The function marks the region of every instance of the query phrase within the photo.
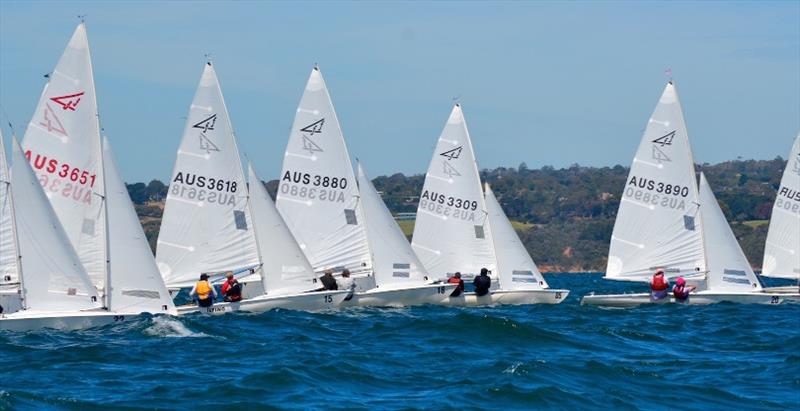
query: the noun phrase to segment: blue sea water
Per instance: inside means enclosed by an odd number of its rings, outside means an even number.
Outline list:
[[[562,305],[477,308],[420,307],[401,309],[349,309],[341,312],[313,314],[280,310],[261,314],[230,314],[219,317],[148,317],[117,326],[77,332],[0,333],[0,409],[256,409],[275,408],[336,409],[800,409],[800,305],[763,306],[726,304],[707,306],[663,305],[630,309],[602,309],[579,306],[579,298],[589,291],[608,292],[643,289],[639,286],[605,281],[597,274],[547,274],[551,286],[573,290]]]

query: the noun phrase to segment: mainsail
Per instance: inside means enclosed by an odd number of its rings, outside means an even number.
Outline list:
[[[622,195],[611,239],[607,268],[605,278],[618,280],[648,281],[656,269],[664,268],[668,277],[683,276],[705,272],[704,255],[694,162],[679,100],[674,84],[670,82],[666,87],[649,121],[633,161]]]
[[[361,196],[361,204],[364,213],[367,235],[372,253],[375,282],[378,287],[420,284],[428,282],[428,274],[411,247],[408,241],[359,163],[358,168],[358,183]]]
[[[371,271],[370,253],[363,224],[363,216],[359,206],[358,190],[349,155],[326,85],[319,70],[316,66],[311,73],[296,114],[285,153],[276,201],[277,208],[315,270],[347,268],[354,273]]]
[[[11,183],[6,156],[2,133],[0,130],[0,247],[0,286],[4,286],[16,288],[19,282],[19,253],[18,246],[13,219],[13,200],[11,190]]]
[[[700,174],[700,200],[702,216],[702,228],[705,239],[707,273],[707,289],[714,291],[736,291],[747,292],[761,289],[761,286],[745,256],[728,223],[703,173]]]
[[[269,295],[276,295],[296,293],[316,289],[315,274],[309,262],[277,210],[261,180],[253,169],[252,165],[248,165],[249,179],[250,203],[258,245],[260,258],[263,263],[262,270],[262,279],[265,292]]]
[[[412,242],[413,248],[428,271],[434,278],[441,278],[458,271],[465,274],[477,274],[481,268],[495,270],[495,261],[487,212],[479,175],[467,126],[460,105],[455,104],[436,146],[425,180],[419,202]]]
[[[486,205],[490,223],[493,243],[497,262],[497,273],[499,277],[500,288],[507,290],[522,289],[539,289],[548,288],[547,284],[504,212],[501,206],[490,187],[486,183],[485,190]]]
[[[108,300],[110,311],[125,312],[175,313],[175,307],[162,279],[126,187],[120,175],[108,139],[103,139],[103,155],[104,175],[106,183],[106,210],[108,217],[108,242],[110,261],[109,269],[110,293]]]
[[[762,276],[795,279],[800,279],[800,134],[798,134],[792,147],[776,196],[765,247],[762,271]]]
[[[13,161],[12,170],[11,193],[13,197],[14,213],[19,246],[21,280],[23,293],[23,307],[32,310],[55,311],[75,311],[101,307],[94,287],[72,246],[41,186],[18,143],[14,140],[12,157]]]
[[[104,209],[102,202],[104,196],[101,166],[101,145],[96,98],[89,47],[85,26],[82,22],[76,29],[60,60],[51,74],[42,94],[34,115],[26,131],[23,142],[25,153],[68,237],[78,254],[94,285],[100,290],[104,289],[106,272]]]
[[[166,202],[157,245],[156,259],[160,272],[169,287],[184,287],[192,285],[201,273],[221,273],[227,270],[234,270],[259,265],[251,216],[247,203],[247,191],[237,146],[217,77],[211,64],[207,62],[191,106],[179,148]]]

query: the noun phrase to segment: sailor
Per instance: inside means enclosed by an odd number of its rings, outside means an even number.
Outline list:
[[[491,286],[491,278],[488,276],[489,270],[485,268],[481,268],[480,275],[475,277],[473,281],[473,285],[475,289],[476,296],[483,296],[489,293],[489,290]]]
[[[450,297],[457,297],[461,295],[464,290],[464,282],[461,278],[461,272],[456,272],[453,276],[448,279],[447,283],[457,284],[454,290],[450,295]]]
[[[319,290],[337,290],[338,288],[336,280],[333,276],[333,271],[330,269],[326,269],[323,276],[320,279],[324,287]]]
[[[229,302],[236,302],[241,301],[242,297],[241,293],[242,287],[240,283],[235,279],[232,271],[228,271],[226,274],[226,280],[221,289],[221,292],[224,297],[224,301]]]
[[[652,300],[660,300],[667,297],[669,288],[669,282],[665,278],[663,269],[658,269],[654,274],[652,279],[650,283],[651,295]]]
[[[676,284],[673,288],[673,295],[677,303],[678,302],[683,302],[687,300],[691,292],[695,290],[697,286],[691,285],[687,286],[684,277],[680,277],[676,280]]]
[[[337,289],[344,290],[352,290],[356,288],[355,282],[350,276],[350,272],[347,268],[342,271],[341,277],[336,281]]]
[[[190,297],[197,296],[197,304],[201,307],[210,307],[217,297],[216,289],[209,283],[207,274],[204,273],[200,275],[200,280],[195,285],[190,292]]]

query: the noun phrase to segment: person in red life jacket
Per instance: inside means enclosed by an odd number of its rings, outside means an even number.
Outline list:
[[[447,280],[447,283],[458,284],[452,293],[451,293],[450,297],[457,297],[461,295],[464,290],[464,282],[461,278],[461,273],[457,271],[454,275]]]
[[[236,302],[241,301],[242,297],[241,292],[241,284],[234,277],[233,272],[226,272],[226,280],[221,289],[225,302]]]
[[[652,279],[650,283],[650,287],[651,291],[650,293],[653,300],[660,300],[668,296],[669,284],[665,277],[663,269],[658,269],[654,274]]]
[[[682,302],[687,300],[691,292],[695,290],[697,286],[691,285],[686,286],[686,282],[683,277],[679,277],[676,281],[676,284],[673,288],[673,296],[677,302]]]

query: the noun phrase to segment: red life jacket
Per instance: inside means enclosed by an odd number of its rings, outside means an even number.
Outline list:
[[[681,301],[688,299],[688,294],[685,290],[685,286],[674,285],[673,290],[673,296],[676,300]]]
[[[450,283],[459,284],[461,281],[462,280],[456,277],[451,277],[448,279],[448,283]]]
[[[655,276],[653,277],[653,281],[651,283],[651,290],[656,291],[663,291],[668,289],[668,284],[665,280],[663,275],[661,276]]]

